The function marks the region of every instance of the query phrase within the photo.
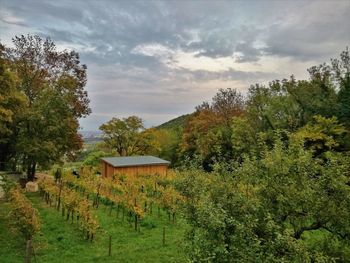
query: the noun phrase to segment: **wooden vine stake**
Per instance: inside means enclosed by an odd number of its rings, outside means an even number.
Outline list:
[[[109,237],[109,251],[108,255],[111,256],[111,248],[112,238],[110,234]]]
[[[28,241],[27,239],[26,248],[25,257],[25,261],[23,262],[27,263],[30,263],[31,261],[32,245],[32,241],[30,238]]]
[[[60,210],[61,198],[62,186],[63,188],[62,183],[63,182],[60,182],[59,187],[59,194],[58,199],[57,210],[59,211]]]

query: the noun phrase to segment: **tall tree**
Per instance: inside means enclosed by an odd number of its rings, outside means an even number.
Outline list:
[[[14,151],[14,130],[15,120],[19,114],[23,114],[24,108],[26,104],[26,100],[24,95],[18,90],[16,85],[17,81],[17,77],[15,73],[9,70],[9,64],[5,56],[5,46],[0,44],[0,112],[0,169],[4,169]]]
[[[189,117],[184,128],[183,139],[181,145],[182,154],[191,158],[195,156],[199,158],[205,170],[212,170],[212,164],[216,161],[227,161],[231,159],[232,144],[231,137],[231,123],[234,118],[243,115],[245,110],[243,96],[234,89],[227,88],[229,89],[220,89],[213,98],[211,103],[205,102],[196,107],[196,112]]]
[[[48,38],[44,40],[38,36],[22,36],[13,38],[14,48],[6,48],[6,56],[12,71],[16,73],[18,78],[17,89],[25,96],[27,103],[25,115],[16,117],[16,147],[17,155],[26,167],[28,179],[33,180],[37,165],[47,165],[72,152],[81,146],[81,139],[77,132],[79,126],[78,119],[87,116],[90,112],[88,95],[84,88],[86,84],[86,66],[80,64],[78,53],[66,50],[58,51],[53,41]]]
[[[338,101],[338,116],[339,120],[345,124],[350,129],[350,55],[348,47],[346,50],[342,52],[339,59],[332,59],[332,66],[333,72],[335,79],[338,84],[339,90],[337,99]]]

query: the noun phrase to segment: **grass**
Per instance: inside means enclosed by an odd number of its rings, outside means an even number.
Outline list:
[[[103,204],[95,211],[101,227],[95,239],[92,243],[84,239],[82,232],[78,228],[78,224],[65,221],[59,212],[52,207],[50,207],[43,201],[38,193],[32,193],[27,195],[34,205],[39,211],[41,222],[41,231],[34,237],[34,244],[37,262],[60,262],[68,263],[73,262],[120,262],[182,262],[186,261],[185,256],[182,250],[182,241],[186,225],[181,219],[175,224],[170,223],[164,211],[158,218],[156,211],[153,215],[147,215],[141,224],[141,232],[135,232],[131,223],[121,220],[121,215],[117,218],[115,209],[110,216],[109,211]],[[6,216],[9,211],[9,204],[4,201],[0,201],[0,254],[2,255],[0,261],[4,263],[10,263],[23,262],[25,245],[23,238],[13,229],[9,225],[9,221]],[[109,235],[112,235],[112,256],[108,256],[108,247]],[[164,247],[162,244],[162,237],[163,227],[166,227],[166,243]]]

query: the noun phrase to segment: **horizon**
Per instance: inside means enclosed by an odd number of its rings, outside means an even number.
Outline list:
[[[89,95],[92,112],[87,118],[80,120],[81,131],[98,131],[99,126],[114,117],[121,118],[136,114],[143,119],[146,127],[156,126],[184,114],[193,112],[195,107],[203,101],[209,101],[219,88],[235,88],[245,95],[250,85],[257,83],[267,83],[275,79],[289,78],[292,73],[298,79],[308,78],[307,68],[322,63],[339,56],[349,42],[348,34],[350,30],[347,16],[350,12],[350,5],[348,1],[221,1],[182,2],[152,1],[147,2],[77,1],[28,1],[25,6],[20,0],[7,1],[1,0],[0,18],[1,42],[10,46],[13,36],[23,34],[37,34],[43,37],[50,37],[56,44],[59,49],[73,49],[79,53],[82,63],[87,65],[88,80],[86,88]]]

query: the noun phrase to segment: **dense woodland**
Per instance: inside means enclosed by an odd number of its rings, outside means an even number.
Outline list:
[[[90,114],[88,95],[84,89],[86,82],[86,66],[80,64],[78,53],[58,50],[50,39],[43,40],[36,36],[22,36],[14,38],[14,49],[1,45],[0,76],[0,164],[2,169],[25,170],[29,180],[33,180],[36,168],[47,169],[52,165],[72,161],[80,161],[87,166],[98,167],[100,158],[104,156],[155,155],[170,161],[176,173],[170,184],[182,200],[178,205],[181,216],[186,219],[189,228],[185,236],[187,255],[194,262],[348,262],[350,255],[350,57],[348,48],[331,62],[308,68],[309,76],[308,80],[296,80],[292,74],[289,79],[273,80],[267,85],[257,84],[251,86],[245,95],[233,89],[219,89],[210,102],[204,102],[196,107],[195,111],[160,126],[146,129],[140,117],[113,118],[100,127],[104,134],[104,141],[82,151],[83,142],[78,133],[79,119]]]

